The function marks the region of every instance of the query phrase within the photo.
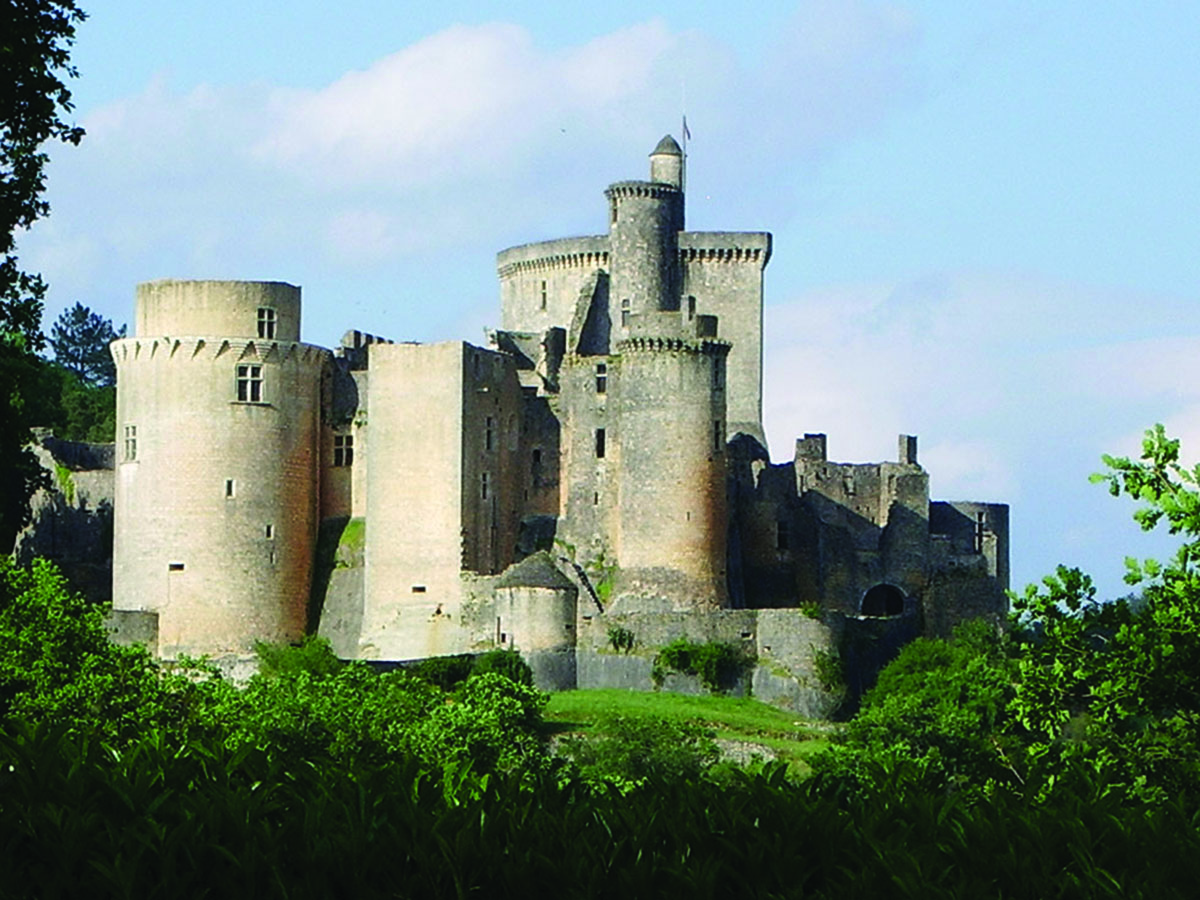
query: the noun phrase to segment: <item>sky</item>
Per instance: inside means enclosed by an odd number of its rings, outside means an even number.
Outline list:
[[[568,4],[345,0],[341,3],[111,0],[86,7],[73,52],[75,116],[88,132],[80,147],[52,147],[46,194],[53,212],[18,241],[23,264],[50,282],[44,327],[77,301],[120,323],[132,321],[134,284],[158,278],[272,279],[303,286],[305,340],[331,347],[351,327],[401,340],[484,340],[483,327],[499,322],[495,252],[513,244],[606,230],[603,190],[612,181],[648,177],[647,153],[688,115],[688,228],[773,232],[774,254],[765,274],[765,423],[773,459],[788,460],[797,435],[826,432],[831,460],[895,460],[897,433],[916,433],[934,497],[1010,503],[1013,587],[1036,581],[1061,562],[1092,573],[1102,597],[1125,594],[1123,558],[1166,555],[1171,537],[1138,532],[1131,503],[1088,481],[1105,453],[1137,456],[1143,430],[1162,421],[1190,463],[1200,458],[1200,330],[1197,326],[1200,108],[1200,5],[1182,2],[882,2],[854,0]]]

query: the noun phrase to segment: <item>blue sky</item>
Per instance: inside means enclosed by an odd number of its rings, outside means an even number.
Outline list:
[[[872,2],[573,4],[223,2],[108,3],[89,10],[75,46],[77,116],[89,133],[81,147],[53,149],[48,194],[54,212],[20,242],[23,259],[51,282],[46,324],[77,299],[119,322],[131,320],[134,283],[161,277],[280,279],[304,286],[305,339],[328,346],[350,327],[408,340],[482,339],[482,327],[498,320],[494,252],[514,243],[604,230],[603,187],[615,180],[646,175],[646,154],[686,109],[690,126],[688,226],[773,231],[776,251],[767,272],[766,424],[774,458],[787,459],[795,435],[824,430],[834,459],[892,459],[897,432],[917,433],[936,497],[1010,502],[1016,587],[1064,562],[1093,572],[1104,594],[1121,594],[1124,555],[1163,554],[1171,541],[1140,534],[1128,518],[1133,506],[1086,482],[1103,452],[1136,453],[1141,431],[1159,420],[1184,441],[1185,456],[1200,458],[1200,331],[1197,327],[1200,99],[1200,7],[1190,4]]]

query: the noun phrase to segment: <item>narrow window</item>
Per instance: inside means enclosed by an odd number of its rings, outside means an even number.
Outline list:
[[[184,571],[185,567],[184,563],[180,562],[172,562],[168,564],[168,570],[172,572]]]
[[[352,466],[354,456],[353,435],[334,435],[334,456],[333,463],[335,467],[343,467]]]
[[[980,511],[976,513],[976,519],[974,533],[974,552],[981,553],[984,547],[984,538],[986,529],[984,512]]]
[[[277,558],[276,555],[276,551],[273,549],[269,551],[269,565],[275,566]]]
[[[721,420],[714,420],[713,427],[713,448],[715,453],[722,452],[724,445],[723,424]]]
[[[265,524],[265,537],[268,539],[274,539],[274,533],[273,524]]]
[[[135,425],[126,425],[124,428],[124,441],[125,461],[134,461],[137,457],[137,429]]]
[[[490,479],[488,471],[481,474],[481,498],[485,500],[489,498],[490,483]]]
[[[263,401],[263,383],[262,366],[258,364],[239,364],[236,369],[237,375],[237,400],[243,402],[259,403]]]
[[[276,310],[269,307],[259,307],[257,312],[258,338],[273,339],[276,337]]]
[[[628,327],[630,315],[630,299],[623,299],[621,302],[621,327]]]
[[[413,585],[411,589],[412,593],[426,593],[427,589],[425,585]]]
[[[544,311],[547,307],[547,282],[543,279],[540,283],[540,308]]]
[[[534,486],[540,486],[542,471],[542,452],[540,448],[536,448],[532,450],[531,461],[531,479]]]
[[[487,415],[485,422],[485,451],[492,452],[494,445],[494,418]]]
[[[236,487],[235,479],[230,478],[225,480],[225,495],[226,499],[231,499],[235,497],[236,493],[235,489]]]
[[[855,496],[856,492],[856,485],[853,475],[845,475],[843,481],[845,494],[849,497]]]
[[[714,360],[712,378],[712,386],[714,390],[722,390],[724,386],[725,364],[725,359],[717,356]]]
[[[595,454],[596,458],[605,458],[606,452],[606,433],[605,429],[601,428],[595,430]]]
[[[696,311],[696,298],[693,296],[688,296],[687,300],[688,318],[689,321],[694,320]]]
[[[596,394],[605,394],[607,386],[607,367],[606,363],[599,363],[596,365],[595,384]]]
[[[618,205],[616,200],[614,197],[610,203],[610,224],[616,224],[618,217]]]
[[[786,551],[790,549],[790,526],[788,520],[779,520],[776,524],[776,549],[779,551]]]

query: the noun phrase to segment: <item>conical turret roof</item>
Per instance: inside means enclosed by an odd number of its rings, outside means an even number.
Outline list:
[[[667,155],[682,156],[682,151],[680,146],[670,134],[666,134],[659,142],[652,153],[649,155]]]

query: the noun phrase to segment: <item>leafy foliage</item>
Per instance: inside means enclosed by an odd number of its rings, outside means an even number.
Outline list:
[[[328,639],[310,634],[295,644],[256,641],[254,647],[255,653],[259,658],[259,673],[265,676],[291,675],[302,671],[318,677],[336,674],[345,664],[336,656]]]
[[[1104,457],[1109,473],[1094,476],[1116,495],[1127,494],[1143,503],[1134,516],[1147,530],[1162,524],[1185,540],[1170,562],[1127,560],[1130,582],[1142,586],[1141,596],[1098,603],[1090,577],[1065,566],[1013,598],[1009,637],[990,636],[980,628],[958,634],[953,642],[919,641],[907,647],[885,673],[843,735],[844,748],[819,764],[823,770],[861,786],[902,759],[910,762],[922,787],[992,792],[1001,787],[1036,795],[1062,790],[1062,773],[1081,767],[1096,774],[1108,790],[1127,798],[1161,804],[1174,795],[1200,798],[1200,572],[1200,467],[1188,470],[1179,464],[1179,445],[1158,426],[1146,433],[1141,460]]]
[[[699,643],[680,637],[663,647],[654,658],[652,678],[657,687],[661,687],[668,671],[697,676],[705,687],[714,692],[722,692],[732,687],[749,662],[740,649],[729,644],[716,641]]]
[[[49,212],[43,196],[46,155],[40,146],[49,139],[78,144],[84,131],[63,121],[62,116],[71,111],[71,95],[61,78],[76,75],[68,60],[76,24],[85,17],[72,0],[32,0],[6,4],[0,36],[0,472],[0,546],[10,547],[17,531],[29,520],[28,500],[47,481],[33,453],[27,449],[37,409],[30,392],[38,374],[34,354],[44,343],[40,322],[46,285],[38,275],[21,271],[15,251],[16,234]]]
[[[618,716],[605,716],[597,723],[594,735],[570,735],[560,743],[560,753],[576,765],[585,779],[592,782],[603,781],[625,786],[639,785],[647,781],[695,780],[717,763],[718,751],[711,730],[697,722],[680,722],[644,716]]]
[[[84,385],[96,387],[112,387],[116,381],[116,368],[108,347],[113,341],[125,336],[125,325],[116,331],[111,321],[92,311],[77,301],[72,308],[63,312],[52,327],[50,341],[57,363],[77,376]]]
[[[628,653],[632,651],[635,641],[635,635],[630,629],[617,625],[608,627],[607,636],[609,644],[614,651]]]

